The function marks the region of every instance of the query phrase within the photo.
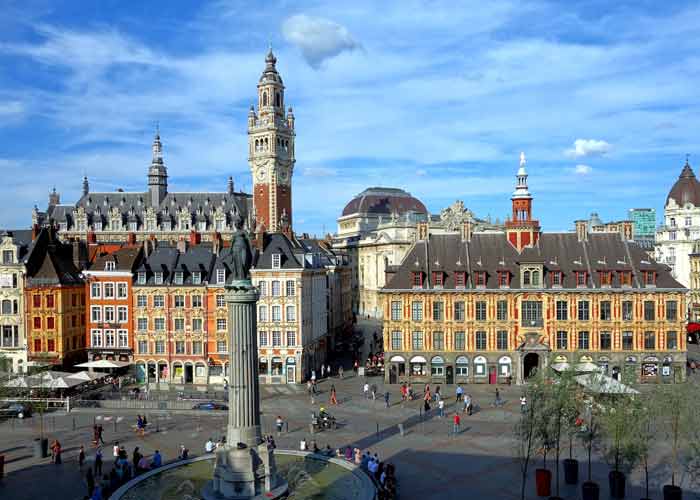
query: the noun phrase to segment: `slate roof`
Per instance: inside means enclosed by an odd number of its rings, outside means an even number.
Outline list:
[[[7,230],[0,230],[0,238],[9,237],[13,238],[13,243],[19,247],[18,261],[22,261],[28,253],[33,245],[32,236],[32,230],[19,230],[9,229]]]
[[[188,247],[185,252],[180,252],[175,246],[161,246],[152,251],[148,256],[143,258],[135,271],[137,273],[146,272],[146,285],[139,284],[136,280],[135,286],[199,286],[211,280],[212,272],[215,256],[210,245],[200,244]],[[155,275],[158,271],[163,273],[163,281],[161,285],[155,285]],[[175,272],[183,272],[183,284],[175,284]],[[192,276],[195,272],[200,272],[200,284],[193,283]]]
[[[137,264],[139,263],[143,248],[142,246],[132,246],[119,249],[113,252],[103,252],[95,256],[94,260],[91,264],[89,269],[93,271],[102,271],[106,269],[106,262],[115,262],[115,270],[120,271],[128,271],[133,272]]]
[[[395,213],[402,215],[408,212],[413,212],[423,214],[428,214],[427,210],[425,206],[422,202],[405,191],[401,189],[393,188],[373,187],[365,190],[352,199],[344,208],[342,212],[342,216],[346,216],[354,214],[377,214],[388,215]]]
[[[696,207],[700,207],[700,183],[697,179],[687,159],[686,162],[678,179],[671,189],[667,197],[666,205],[672,197],[680,207],[687,203],[691,203]]]
[[[544,288],[550,288],[548,272],[556,270],[563,273],[562,288],[576,289],[576,271],[586,271],[588,275],[588,289],[600,288],[599,271],[633,271],[633,288],[642,288],[640,271],[653,269],[657,274],[656,288],[685,289],[670,275],[670,268],[652,260],[642,248],[632,242],[624,241],[618,233],[591,233],[585,242],[579,241],[576,233],[542,233],[536,246],[526,248],[520,253],[507,241],[505,233],[474,233],[469,242],[462,241],[461,236],[456,234],[444,234],[430,235],[428,240],[416,241],[399,266],[394,269],[384,290],[412,289],[411,271],[425,272],[426,288],[432,288],[432,271],[442,271],[446,273],[443,289],[455,289],[455,271],[467,272],[468,288],[473,288],[473,272],[486,271],[486,289],[498,289],[498,271],[508,271],[510,275],[510,289],[520,289],[520,266],[524,264],[542,264],[544,272]],[[612,288],[620,288],[616,279]]]
[[[80,271],[73,262],[73,245],[61,243],[56,237],[51,228],[42,228],[25,259],[27,270],[27,282],[28,286],[78,285],[83,283]]]

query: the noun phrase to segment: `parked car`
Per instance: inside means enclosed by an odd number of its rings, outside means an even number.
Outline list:
[[[214,410],[228,410],[228,406],[220,403],[214,402],[205,402],[194,405],[192,409],[197,410],[205,410],[209,411]]]
[[[5,403],[0,405],[0,417],[12,418],[16,418],[23,419],[23,418],[30,417],[32,413],[32,409],[30,405],[19,403]]]

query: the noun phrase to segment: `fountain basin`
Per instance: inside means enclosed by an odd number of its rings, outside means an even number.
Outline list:
[[[341,459],[324,457],[307,452],[287,450],[275,450],[275,460],[278,474],[289,484],[288,500],[372,500],[376,498],[376,488],[370,478],[355,465]],[[138,476],[118,489],[110,498],[114,500],[196,500],[202,498],[202,490],[212,478],[215,459],[212,454],[188,460],[172,463]]]

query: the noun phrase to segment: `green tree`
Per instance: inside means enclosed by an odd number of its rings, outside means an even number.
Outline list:
[[[539,378],[531,381],[524,389],[524,395],[527,400],[525,411],[521,412],[520,418],[516,425],[514,430],[516,442],[516,456],[520,464],[521,478],[521,500],[525,500],[525,493],[527,481],[527,475],[529,468],[531,459],[537,447],[537,420],[540,415],[540,406],[543,400],[542,396],[542,382]]]
[[[694,410],[697,405],[697,390],[692,383],[685,382],[665,385],[658,388],[658,394],[656,398],[660,428],[671,447],[671,484],[675,486],[679,470],[681,455],[687,450],[688,440],[694,432],[693,425],[695,419]]]
[[[656,396],[658,387],[654,387],[649,393],[639,397],[640,407],[636,419],[635,432],[632,437],[635,442],[640,465],[643,467],[645,483],[645,498],[649,498],[649,476],[648,461],[652,444],[657,434],[657,414],[658,406],[656,403]]]
[[[585,447],[587,453],[588,475],[588,481],[592,481],[592,452],[600,436],[600,426],[598,420],[599,407],[595,403],[592,398],[589,397],[583,401],[584,424],[580,427],[579,436]]]

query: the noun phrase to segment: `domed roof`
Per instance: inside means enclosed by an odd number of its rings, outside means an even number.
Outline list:
[[[372,187],[367,189],[352,199],[343,209],[342,216],[346,216],[359,213],[359,214],[388,215],[395,213],[402,215],[408,212],[427,214],[427,210],[422,202],[405,191],[401,189],[394,188]]]
[[[700,207],[700,185],[687,159],[686,162],[678,179],[669,192],[666,202],[667,205],[672,197],[679,206],[690,203],[697,207]]]

